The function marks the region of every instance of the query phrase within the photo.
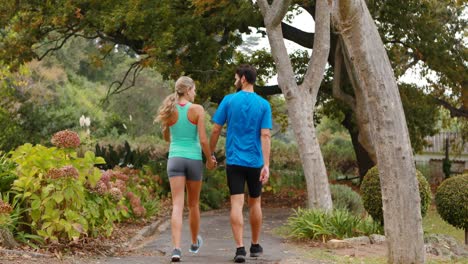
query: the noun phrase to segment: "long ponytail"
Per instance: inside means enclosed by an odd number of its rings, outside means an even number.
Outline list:
[[[160,123],[163,128],[167,127],[169,122],[169,118],[170,118],[174,111],[176,111],[176,103],[177,95],[178,94],[174,93],[165,98],[162,104],[158,109],[158,113],[155,119],[155,122]]]
[[[195,84],[193,80],[189,77],[185,76],[181,76],[175,83],[175,92],[165,98],[162,104],[159,108],[158,113],[154,121],[161,124],[164,130],[168,126],[169,120],[173,113],[176,109],[176,105],[180,96],[183,96],[189,89],[193,88]]]

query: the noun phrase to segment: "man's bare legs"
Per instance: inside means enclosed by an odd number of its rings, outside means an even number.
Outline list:
[[[243,213],[242,213],[244,201],[244,194],[231,195],[231,207],[230,218],[232,230],[236,244],[236,247],[240,247],[244,246],[243,241]],[[252,244],[258,244],[259,240],[262,222],[261,197],[256,198],[249,198],[249,217],[252,233]]]
[[[235,195],[231,195],[231,205],[230,220],[233,234],[235,242],[236,242],[236,247],[243,247],[243,214],[244,194],[237,194]]]
[[[249,202],[249,218],[251,227],[252,235],[252,243],[254,244],[258,244],[259,242],[260,233],[262,224],[262,218],[261,201],[261,197],[253,198],[249,197],[248,204]]]

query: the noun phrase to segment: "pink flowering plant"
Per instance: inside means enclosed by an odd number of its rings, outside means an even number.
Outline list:
[[[126,184],[125,200],[128,208],[130,208],[130,212],[132,217],[137,219],[154,215],[160,210],[158,201],[159,197],[158,194],[162,188],[162,181],[159,176],[152,174],[150,169],[148,168],[140,170],[127,167],[121,168],[117,167],[113,170],[117,170],[122,173],[129,176],[125,182]]]
[[[27,221],[29,236],[40,237],[42,241],[64,243],[77,242],[84,237],[97,237],[101,235],[110,236],[117,222],[151,216],[157,212],[158,204],[156,195],[159,185],[153,180],[154,176],[141,171],[129,168],[116,168],[112,170],[102,171],[98,169],[96,165],[105,163],[104,159],[89,151],[79,155],[77,151],[80,146],[80,138],[72,131],[65,130],[55,134],[51,141],[54,147],[47,147],[40,145],[25,144],[10,153],[10,160],[17,165],[12,169],[18,178],[14,181],[11,189],[15,194],[15,198],[19,201],[15,206],[21,207],[22,212],[21,218]]]
[[[96,157],[93,152],[87,152],[80,158],[74,149],[78,147],[80,141],[75,132],[69,131],[62,131],[54,134],[52,142],[56,147],[47,147],[39,145],[24,144],[11,153],[11,160],[17,164],[16,171],[18,179],[14,181],[12,189],[24,208],[30,208],[25,213],[25,218],[31,221],[30,225],[32,233],[40,236],[49,241],[77,241],[80,237],[88,235],[90,216],[82,213],[87,207],[87,199],[88,193],[85,186],[95,186],[101,176],[101,172],[94,165],[99,164],[105,164],[104,160],[100,157]]]
[[[51,143],[55,146],[61,148],[69,148],[74,149],[78,148],[81,142],[79,137],[77,133],[73,131],[68,130],[64,130],[56,133],[52,136]]]
[[[125,180],[129,178],[123,173],[111,170],[102,171],[99,181],[94,186],[88,185],[88,200],[83,213],[88,216],[91,235],[95,236],[100,233],[104,233],[109,237],[114,229],[114,223],[130,217],[128,209],[125,205],[125,199],[124,194],[126,190]]]

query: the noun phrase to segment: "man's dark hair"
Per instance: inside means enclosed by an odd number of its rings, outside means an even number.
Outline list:
[[[255,67],[251,66],[252,65],[242,64],[244,65],[240,65],[236,70],[236,74],[240,77],[238,78],[242,78],[242,76],[245,76],[246,81],[251,84],[255,84],[257,75],[257,71],[256,71]]]

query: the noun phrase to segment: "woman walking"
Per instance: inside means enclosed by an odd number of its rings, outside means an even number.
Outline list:
[[[187,188],[187,200],[189,212],[189,219],[191,235],[191,244],[189,251],[197,254],[203,242],[199,232],[200,221],[199,200],[202,183],[203,165],[201,152],[203,152],[207,160],[207,168],[212,169],[216,166],[215,160],[211,158],[209,143],[206,134],[204,122],[205,118],[205,112],[203,106],[193,103],[196,93],[195,83],[190,77],[182,76],[175,82],[175,93],[170,95],[164,100],[156,118],[157,122],[161,123],[163,136],[166,141],[170,142],[169,157],[167,165],[167,172],[169,177],[173,206],[171,220],[171,225],[173,249],[171,260],[177,263],[181,258],[181,250],[180,243],[183,219],[184,199],[184,189]]]

